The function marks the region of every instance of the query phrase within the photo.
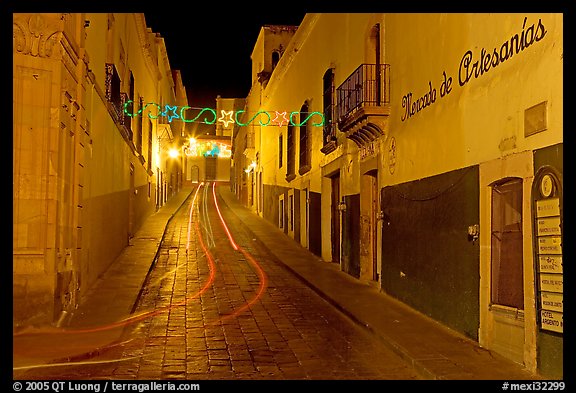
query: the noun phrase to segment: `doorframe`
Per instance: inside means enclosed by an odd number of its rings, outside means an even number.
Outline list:
[[[134,210],[135,200],[134,202],[135,194],[135,167],[133,163],[130,163],[129,168],[129,187],[128,210],[128,241],[134,236],[134,217],[135,213]]]
[[[341,195],[340,189],[341,189],[340,181],[341,177],[339,171],[330,177],[331,187],[331,242],[332,258],[331,262],[341,264],[342,260],[341,256],[342,252],[342,241],[341,237],[342,233],[341,212],[339,206]],[[335,194],[335,188],[337,192]]]
[[[309,211],[310,195],[309,197],[310,189],[310,185],[308,181],[305,188],[302,189],[300,193],[300,218],[301,223],[300,228],[300,239],[297,239],[304,248],[310,249],[309,224]]]
[[[367,217],[369,244],[367,249],[368,255],[360,256],[361,270],[361,279],[365,280],[370,283],[375,283],[379,282],[378,263],[378,213],[380,209],[379,205],[378,178],[378,169],[370,169],[361,174],[360,179],[360,214]],[[362,238],[362,233],[360,242],[367,240]]]
[[[524,365],[529,371],[536,372],[536,313],[533,260],[532,210],[533,156],[532,151],[527,151],[479,164],[480,198],[480,288],[479,307],[480,323],[478,336],[480,345]],[[523,269],[524,311],[515,313],[502,306],[491,306],[491,241],[492,187],[496,182],[508,177],[522,178],[522,200]],[[523,338],[516,337],[518,341],[522,341],[523,345],[521,353],[514,354],[512,347],[505,351],[496,344],[498,331],[510,335],[523,333]],[[510,337],[501,337],[509,342]]]

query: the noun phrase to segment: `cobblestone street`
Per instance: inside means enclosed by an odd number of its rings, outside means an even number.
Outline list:
[[[134,311],[134,322],[125,326],[122,343],[101,350],[98,356],[64,366],[30,370],[22,375],[22,379],[186,379],[190,380],[225,379],[418,379],[414,369],[383,344],[324,300],[278,262],[251,236],[237,216],[218,198],[219,211],[214,199],[218,191],[208,184],[193,193],[169,223],[157,260],[149,274]],[[220,214],[227,226],[227,230],[220,219]]]
[[[12,166],[11,363],[12,391],[107,392],[225,390],[289,390],[314,392],[376,390],[382,385],[444,381],[473,381],[474,390],[487,383],[497,390],[565,389],[564,329],[565,213],[563,72],[565,60],[563,11],[459,13],[311,11],[306,8],[238,4],[245,13],[218,2],[209,12],[192,7],[138,7],[138,12],[73,12],[44,12],[36,7],[13,10]]]

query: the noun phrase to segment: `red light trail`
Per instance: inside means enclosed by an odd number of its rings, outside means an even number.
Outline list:
[[[238,315],[251,307],[263,294],[267,286],[267,276],[261,266],[250,253],[243,249],[242,247],[238,246],[228,228],[225,221],[222,216],[219,208],[215,191],[215,186],[216,182],[214,182],[212,187],[213,191],[213,197],[216,208],[217,211],[222,224],[229,239],[231,245],[235,250],[240,251],[256,270],[259,277],[259,288],[256,294],[253,298],[231,314],[226,315],[211,323],[211,324],[215,324],[221,321],[238,316]]]
[[[208,261],[210,272],[209,278],[201,289],[197,292],[187,297],[181,302],[158,308],[154,310],[147,311],[109,324],[90,328],[75,329],[57,328],[48,328],[42,329],[42,333],[47,334],[79,334],[96,332],[108,330],[128,325],[159,314],[164,312],[174,307],[180,306],[184,305],[203,294],[213,283],[215,278],[215,262],[212,255],[206,246],[202,237],[198,222],[196,222],[195,228],[198,239]],[[192,215],[197,195],[200,188],[205,183],[201,183],[197,188],[193,199],[191,203],[188,227],[188,235],[186,251],[188,250],[190,239],[190,229],[192,222]],[[35,333],[27,330],[13,334],[18,336]]]
[[[209,276],[200,290],[188,296],[180,302],[156,308],[115,322],[100,326],[74,329],[66,328],[55,328],[29,329],[13,334],[21,337],[26,335],[38,337],[45,335],[76,335],[106,331],[126,326],[155,316],[165,312],[175,307],[184,306],[194,299],[198,298],[210,288],[214,283],[216,275],[216,260],[205,240],[200,227],[201,223],[197,220],[194,226],[199,245],[206,258],[209,269]],[[217,213],[232,248],[242,254],[257,274],[259,278],[259,285],[258,289],[252,298],[230,314],[224,315],[208,324],[213,325],[227,319],[236,317],[247,310],[262,297],[268,284],[268,278],[262,267],[253,255],[237,244],[223,216],[218,203],[215,188],[217,183],[213,182],[212,187],[213,198]],[[188,260],[188,254],[190,247],[194,208],[197,206],[197,199],[200,188],[205,186],[203,182],[197,187],[190,206],[187,228],[186,251],[186,260]],[[93,362],[86,362],[49,363],[44,364],[22,365],[12,369],[17,370],[46,367],[69,366],[100,363],[99,361]],[[117,343],[103,342],[105,348],[119,344]],[[101,363],[128,360],[127,359],[101,361]],[[207,209],[203,218],[209,221]],[[205,195],[204,205],[205,209],[208,201]],[[210,233],[206,232],[206,236],[211,237]],[[180,268],[178,267],[171,272],[174,272]],[[209,225],[209,222],[203,224]]]

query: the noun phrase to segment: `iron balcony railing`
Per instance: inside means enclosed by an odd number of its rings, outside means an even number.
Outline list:
[[[389,72],[390,64],[362,64],[337,88],[336,95],[336,111],[337,121],[340,122],[347,118],[347,116],[360,108],[368,106],[381,106],[390,102]]]

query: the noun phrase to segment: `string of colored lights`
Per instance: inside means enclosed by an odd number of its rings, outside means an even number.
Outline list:
[[[135,112],[131,112],[129,108],[133,101],[129,100],[124,103],[123,111],[125,115],[130,117],[141,116],[146,109],[151,106],[155,108],[155,112],[149,110],[147,116],[151,119],[156,119],[162,116],[167,117],[170,124],[175,118],[187,123],[196,122],[212,125],[217,122],[223,123],[225,128],[235,123],[241,126],[247,126],[258,118],[258,122],[260,126],[281,126],[286,125],[297,126],[301,126],[309,122],[311,126],[322,127],[325,121],[324,116],[321,112],[299,112],[295,111],[291,112],[285,111],[268,111],[260,110],[253,115],[248,121],[242,122],[240,118],[247,112],[244,110],[233,111],[220,110],[220,117],[218,117],[216,110],[207,107],[201,108],[197,107],[164,105],[163,110],[161,105],[151,102],[142,105],[140,109]],[[195,117],[191,119],[185,117],[185,112],[189,110],[199,110]],[[294,121],[294,115],[308,114],[301,122]],[[312,116],[317,116],[318,121],[312,122]],[[200,119],[204,113],[207,113],[203,119]],[[274,118],[271,113],[275,114]]]
[[[184,155],[191,157],[196,157],[200,156],[209,157],[207,156],[214,157],[227,158],[231,157],[231,149],[230,144],[220,141],[209,140],[207,141],[198,141],[194,138],[189,138],[189,145],[184,147]]]

